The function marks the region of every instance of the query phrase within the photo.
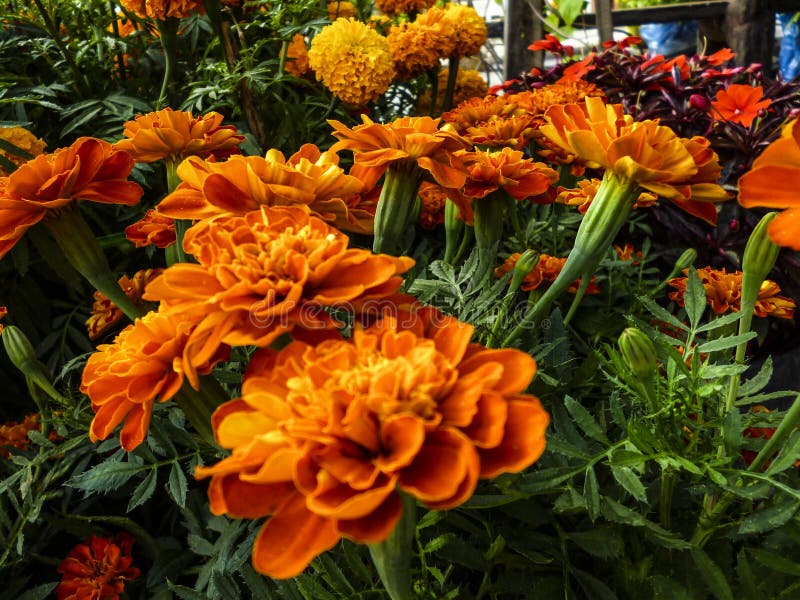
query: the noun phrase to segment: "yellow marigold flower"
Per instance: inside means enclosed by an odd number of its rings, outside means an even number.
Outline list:
[[[719,270],[707,267],[696,270],[705,290],[707,302],[715,314],[722,314],[729,311],[737,312],[741,311],[742,272],[727,273],[724,268]],[[794,300],[777,294],[782,290],[775,281],[765,280],[761,285],[753,312],[756,316],[763,317],[768,315],[792,320],[795,306]],[[668,284],[678,291],[668,293],[669,297],[683,307],[688,277],[682,277],[669,280]],[[688,275],[688,268],[683,271]]]
[[[479,71],[459,68],[453,94],[453,105],[457,106],[470,99],[483,98],[488,90],[487,83]],[[437,106],[441,107],[445,92],[450,68],[445,68],[439,71],[438,77]],[[429,114],[431,106],[431,89],[429,86],[417,102],[416,112],[420,114]]]
[[[178,219],[200,219],[221,214],[244,214],[264,206],[305,205],[316,215],[345,229],[368,234],[372,228],[372,215],[355,202],[365,186],[360,178],[347,174],[338,166],[339,158],[333,149],[322,153],[314,144],[306,144],[287,160],[279,150],[271,149],[265,157],[251,156],[235,156],[222,163],[204,161],[192,156],[177,167],[177,175],[183,182],[158,205],[158,214]]]
[[[256,369],[248,369],[241,398],[225,403],[212,416],[217,441],[233,453],[215,464],[197,468],[195,477],[211,477],[208,493],[212,513],[253,520],[270,515],[254,541],[252,562],[256,570],[274,578],[288,578],[300,574],[313,558],[335,545],[344,537],[363,543],[385,541],[403,515],[401,491],[435,510],[454,508],[472,496],[479,479],[521,471],[536,461],[545,449],[545,432],[550,418],[537,397],[523,393],[536,373],[536,363],[528,354],[509,348],[494,350],[470,342],[474,328],[427,306],[410,313],[386,317],[370,327],[357,326],[351,340],[333,339],[312,345],[295,341],[278,352],[271,351]]]
[[[486,40],[487,34],[487,27],[485,22],[475,9],[469,6],[450,3],[443,9],[434,6],[424,13],[418,16],[416,20],[420,25],[435,26],[440,25],[444,34],[443,45],[436,49],[442,52],[441,56],[451,56],[462,57],[476,55]]]
[[[600,97],[587,97],[583,103],[552,106],[546,113],[547,124],[540,126],[539,131],[560,148],[583,159],[588,167],[607,169],[623,181],[631,182],[671,201],[688,212],[713,224],[716,220],[716,209],[713,203],[728,200],[728,194],[716,183],[721,171],[716,153],[710,150],[708,140],[699,136],[691,139],[680,138],[669,128],[650,120],[634,122],[632,116],[623,114],[622,105],[605,105]]]
[[[108,298],[101,291],[95,291],[92,312],[86,324],[90,340],[95,340],[124,318],[123,312]],[[122,276],[118,282],[121,288],[134,304],[141,303],[145,287],[152,280],[161,273],[162,269],[156,268],[137,271],[130,279],[126,274]]]
[[[286,72],[297,77],[301,77],[307,73],[309,68],[308,50],[304,36],[298,33],[293,36],[293,37],[287,48],[286,55],[286,60],[284,66]]]
[[[436,51],[435,44],[431,44],[431,38],[440,34],[441,28],[422,25],[415,22],[404,22],[391,27],[386,38],[391,50],[394,66],[398,80],[405,81],[413,78],[422,73],[430,70],[439,66],[441,55]]]
[[[387,15],[391,15],[408,14],[414,12],[419,12],[429,8],[435,4],[435,0],[376,0],[375,5],[381,12]]]
[[[346,0],[328,0],[327,8],[328,12],[329,20],[334,21],[338,18],[358,18],[359,15],[357,7],[353,3]]]
[[[543,284],[550,284],[554,282],[565,265],[567,258],[554,257],[546,254],[541,254],[538,262],[531,272],[524,278],[521,287],[522,291],[533,291]],[[515,265],[521,257],[521,253],[514,253],[499,267],[495,269],[495,274],[500,277],[514,270]],[[600,294],[600,289],[596,284],[593,275],[585,293],[590,294]],[[577,279],[565,289],[572,294],[576,293],[580,285],[581,280]]]
[[[369,300],[378,300],[396,293],[402,283],[401,275],[415,263],[411,258],[372,254],[364,249],[348,249],[348,237],[311,214],[303,207],[262,207],[243,216],[225,215],[203,220],[191,227],[184,237],[184,249],[200,263],[175,263],[147,286],[144,299],[161,302],[161,311],[177,315],[190,315],[198,324],[183,350],[182,370],[196,387],[196,367],[205,363],[222,344],[265,346],[296,327],[308,329],[334,329],[340,324],[323,308],[344,305],[352,308]]]
[[[580,213],[585,214],[602,183],[600,179],[594,178],[577,181],[578,188],[567,188],[559,187],[555,201],[564,204],[572,206],[577,206]],[[658,199],[657,195],[647,192],[642,192],[634,204],[633,209],[650,207],[656,204]]]
[[[29,155],[29,158],[1,149],[0,150],[0,156],[2,156],[17,166],[20,166],[32,158],[43,153],[46,146],[45,142],[37,137],[27,130],[21,127],[14,127],[8,128],[0,127],[0,139],[10,143]],[[0,176],[6,176],[10,174],[0,166]]]
[[[173,111],[170,107],[169,108],[138,116],[132,121],[125,122],[123,134],[126,139],[118,141],[113,147],[117,150],[124,150],[133,156],[137,162],[152,162],[164,159],[172,161],[195,155],[205,157],[212,155],[218,159],[226,158],[232,154],[239,152],[238,145],[245,139],[233,125],[222,126],[223,115],[213,112],[197,117],[186,111]]]
[[[361,106],[376,99],[387,90],[395,75],[390,47],[386,39],[369,27],[357,20],[340,18],[330,25],[326,26],[313,39],[308,54],[310,66],[315,72],[317,78],[336,96],[345,103],[357,106]]]
[[[133,13],[143,19],[148,19],[165,20],[169,17],[178,18],[184,18],[196,14],[205,14],[205,9],[203,0],[120,0],[121,5],[128,11]]]

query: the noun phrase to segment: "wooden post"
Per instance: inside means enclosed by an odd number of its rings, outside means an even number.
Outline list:
[[[598,31],[600,44],[605,41],[613,40],[612,0],[594,0],[596,19],[596,24]]]
[[[735,60],[738,65],[746,66],[754,62],[763,64],[765,73],[772,73],[772,60],[774,45],[775,14],[772,0],[731,0],[727,8],[724,25],[725,35],[732,49],[736,54]]]
[[[534,14],[531,5],[535,7],[541,14],[543,4],[541,0],[505,0],[504,33],[505,56],[504,61],[504,76],[506,80],[518,77],[523,73],[527,73],[534,66],[542,67],[543,61],[543,52],[534,53],[527,49],[530,44],[544,37],[542,23]]]

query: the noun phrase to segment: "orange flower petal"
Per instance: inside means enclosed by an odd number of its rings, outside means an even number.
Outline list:
[[[337,531],[343,536],[361,543],[376,543],[385,540],[394,529],[402,516],[402,502],[398,493],[393,493],[386,498],[382,504],[369,514],[359,519],[337,519],[336,524]]]
[[[521,471],[539,458],[545,447],[545,431],[549,422],[549,416],[543,409],[538,399],[531,396],[523,396],[508,402],[508,414],[502,443],[493,449],[480,449],[481,478],[491,478],[503,473],[509,473]]]

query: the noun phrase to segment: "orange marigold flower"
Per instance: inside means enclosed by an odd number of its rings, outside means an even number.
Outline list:
[[[27,450],[30,443],[28,432],[33,430],[37,431],[41,431],[41,422],[40,415],[36,414],[32,414],[26,416],[21,423],[14,421],[10,421],[0,424],[0,458],[8,459],[12,456],[8,448],[15,448],[19,450]]]
[[[559,275],[568,258],[555,257],[545,254],[541,254],[538,263],[534,268],[524,279],[520,287],[524,291],[531,291],[536,289],[544,283],[551,284]],[[503,264],[495,269],[495,273],[499,278],[512,271],[520,257],[521,253],[514,253],[505,260]],[[592,276],[586,290],[585,294],[597,294],[601,291],[595,282],[596,277]],[[580,286],[581,278],[574,281],[566,290],[571,293],[576,293]]]
[[[375,123],[367,115],[362,115],[363,124],[350,129],[339,121],[331,120],[327,121],[334,129],[333,134],[338,140],[330,150],[350,149],[354,152],[355,164],[364,168],[365,176],[375,182],[392,163],[402,163],[411,166],[416,165],[430,173],[437,182],[446,187],[457,188],[464,184],[465,178],[463,169],[451,165],[453,151],[470,148],[470,144],[446,125],[439,129],[440,120],[427,117],[403,117],[386,124]]]
[[[90,340],[95,340],[124,318],[123,312],[108,298],[101,291],[95,291],[92,312],[86,324]],[[126,274],[122,276],[118,282],[121,288],[134,304],[141,303],[145,286],[160,273],[163,269],[155,268],[137,271],[130,279]]]
[[[440,25],[429,26],[415,22],[403,22],[399,24],[392,25],[386,38],[390,47],[397,81],[405,81],[411,79],[422,73],[439,66],[442,55],[437,51],[436,44],[431,43],[431,38],[441,34]]]
[[[429,308],[419,308],[408,315],[390,316],[367,328],[357,327],[351,340],[328,340],[313,346],[298,341],[271,355],[260,370],[252,370],[243,385],[241,398],[220,406],[212,420],[218,442],[233,453],[215,465],[197,468],[196,477],[212,477],[208,492],[212,513],[252,519],[272,515],[258,534],[253,549],[253,564],[258,571],[279,579],[298,575],[314,557],[335,545],[343,537],[367,544],[385,540],[399,520],[402,510],[398,489],[436,510],[457,507],[473,494],[478,479],[523,470],[543,453],[548,416],[536,397],[523,394],[535,373],[536,364],[528,354],[513,349],[491,350],[469,342],[474,328]]]
[[[513,103],[509,103],[506,96],[488,96],[480,98],[471,98],[460,103],[453,110],[443,113],[442,119],[453,126],[459,133],[463,133],[469,127],[480,125],[494,119],[503,118],[514,116],[516,107]]]
[[[89,357],[82,375],[81,392],[89,396],[95,415],[89,431],[91,441],[106,439],[120,423],[124,422],[120,436],[121,446],[130,452],[141,444],[147,433],[155,400],[165,402],[173,397],[182,386],[185,374],[181,367],[181,357],[195,323],[181,313],[150,312],[121,331],[112,343],[98,346],[97,351]],[[195,363],[190,381],[198,388],[196,373],[208,374],[216,363],[227,358],[229,347],[220,344],[201,362]]]
[[[159,248],[165,248],[175,243],[176,239],[174,219],[167,217],[152,209],[146,212],[145,217],[125,228],[125,237],[138,248],[150,245],[154,245]]]
[[[386,39],[368,26],[357,20],[340,18],[330,25],[326,26],[313,38],[308,54],[310,67],[314,70],[317,78],[336,96],[345,103],[357,106],[361,106],[376,99],[387,90],[395,75],[390,47]]]
[[[434,6],[424,13],[418,16],[416,20],[418,24],[430,27],[440,26],[443,33],[441,40],[436,40],[437,51],[441,52],[440,56],[453,56],[462,57],[476,55],[487,39],[487,28],[486,23],[473,7],[448,2],[444,9]]]
[[[408,14],[414,12],[419,12],[427,9],[435,4],[435,0],[376,0],[375,4],[378,9],[385,14],[390,15]]]
[[[696,270],[705,290],[707,303],[717,315],[730,311],[737,312],[741,311],[742,272],[727,273],[724,268],[719,270],[705,267]],[[760,317],[771,316],[792,320],[795,306],[794,300],[777,294],[782,290],[774,281],[765,280],[761,285],[754,308],[753,314]],[[678,277],[668,281],[669,285],[673,287],[678,291],[669,293],[669,298],[675,301],[680,306],[684,306],[684,296],[686,289],[688,277]],[[688,274],[688,269],[683,272]]]
[[[761,110],[768,108],[771,104],[771,99],[767,98],[762,100],[763,96],[763,89],[760,85],[755,87],[744,84],[730,84],[727,89],[720,89],[711,103],[713,110],[712,114],[715,120],[725,120],[740,124],[745,127],[749,128]]]
[[[133,121],[125,122],[123,134],[126,139],[117,142],[114,147],[129,153],[139,162],[147,163],[164,159],[174,161],[193,155],[204,157],[213,156],[218,160],[239,152],[238,145],[244,140],[244,136],[238,133],[234,125],[222,126],[223,115],[213,112],[197,117],[186,111],[173,111],[170,107],[159,111],[137,116]]]
[[[359,15],[358,10],[354,4],[346,0],[329,0],[327,6],[329,20],[334,21],[338,18],[352,18],[350,17],[358,18]]]
[[[187,159],[178,166],[177,175],[183,182],[157,206],[159,214],[177,219],[200,219],[222,214],[244,214],[264,206],[289,205],[307,205],[313,214],[342,228],[360,233],[371,233],[373,215],[356,201],[364,188],[363,178],[346,174],[339,166],[339,157],[333,149],[322,153],[314,144],[304,144],[301,149],[287,160],[280,151],[271,148],[264,157],[252,156],[236,156],[222,163],[204,161],[194,157]]]
[[[428,230],[432,230],[444,222],[444,211],[447,198],[447,195],[442,187],[436,184],[428,182],[422,182],[418,191],[418,195],[421,201],[421,208],[418,221],[421,227]]]
[[[25,163],[30,159],[43,153],[46,143],[27,130],[21,127],[9,127],[11,128],[0,127],[0,139],[13,145],[28,157],[22,156],[15,152],[10,152],[4,149],[0,148],[0,155],[18,167]],[[0,176],[6,176],[10,174],[0,165]]]
[[[24,164],[9,176],[0,178],[0,259],[17,243],[27,229],[46,218],[49,213],[65,207],[78,200],[86,200],[104,203],[135,205],[144,192],[138,184],[126,180],[134,166],[134,160],[128,153],[116,150],[107,142],[98,139],[82,137],[66,148],[59,149],[52,153],[40,155]]]
[[[125,582],[133,580],[140,576],[140,570],[133,565],[132,549],[135,539],[129,533],[121,532],[111,539],[92,535],[81,544],[72,549],[58,567],[58,572],[62,574],[62,580],[56,588],[55,593],[58,600],[117,600],[124,591]]]
[[[205,9],[203,0],[120,0],[121,5],[128,11],[133,13],[142,19],[148,19],[165,20],[169,17],[178,18],[178,19],[187,17],[193,14],[205,14]]]
[[[552,106],[546,113],[547,124],[540,126],[539,131],[562,150],[579,157],[590,167],[610,170],[620,179],[638,184],[642,188],[668,199],[686,211],[711,223],[716,223],[716,210],[713,203],[728,199],[728,194],[716,183],[721,171],[716,153],[711,150],[709,141],[703,137],[680,138],[669,128],[650,120],[634,122],[632,116],[623,114],[622,105],[605,105],[602,99],[588,96],[583,103]]]
[[[188,230],[184,239],[184,249],[197,258],[199,264],[175,263],[148,285],[144,299],[162,302],[160,310],[173,314],[190,315],[198,324],[184,350],[183,369],[192,382],[196,381],[194,371],[198,365],[205,364],[221,344],[266,346],[296,326],[312,329],[336,328],[339,323],[322,309],[339,305],[356,307],[368,300],[379,299],[395,294],[402,283],[401,276],[415,262],[409,258],[374,254],[364,249],[347,249],[349,238],[300,207],[263,208],[242,216],[221,216],[199,222]]]
[[[297,77],[301,77],[307,73],[309,69],[308,51],[305,39],[303,35],[296,33],[293,37],[287,48],[286,55],[286,60],[284,66],[286,72]]]
[[[618,257],[622,261],[631,261],[632,265],[636,265],[640,264],[640,260],[643,256],[642,251],[635,251],[633,244],[627,243],[623,247],[616,244],[613,245]]]
[[[786,209],[775,217],[768,226],[768,235],[776,244],[800,250],[800,199],[797,182],[800,175],[800,120],[796,119],[783,128],[781,138],[772,142],[754,162],[752,169],[739,179],[739,203],[746,208],[761,207]]]
[[[559,187],[556,202],[572,206],[577,206],[580,213],[585,215],[601,184],[601,180],[596,178],[578,180],[578,188],[567,188]],[[647,208],[656,204],[658,199],[657,195],[646,192],[642,192],[634,203],[633,208]]]

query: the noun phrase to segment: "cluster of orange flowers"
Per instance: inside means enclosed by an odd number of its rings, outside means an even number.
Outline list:
[[[133,565],[132,549],[135,539],[128,533],[122,532],[111,538],[102,537],[93,535],[73,548],[59,565],[58,570],[62,575],[62,579],[55,590],[56,600],[117,600],[124,594],[125,582],[137,579],[140,575],[140,570]]]
[[[20,450],[25,450],[29,447],[30,440],[28,436],[29,431],[41,431],[41,420],[40,415],[36,414],[26,415],[22,422],[10,421],[0,424],[0,458],[7,459],[11,456],[9,448],[14,448]]]
[[[545,254],[541,254],[535,267],[524,278],[520,287],[524,291],[531,291],[537,289],[543,284],[550,284],[554,282],[563,268],[568,258],[555,257]],[[521,256],[521,253],[514,253],[505,260],[495,271],[496,276],[501,277],[513,271]],[[591,277],[585,293],[590,294],[597,294],[601,291],[595,282],[595,278]],[[571,293],[576,293],[580,286],[581,280],[577,278],[566,290]]]
[[[708,306],[718,315],[731,311],[737,312],[741,310],[742,272],[729,273],[724,269],[713,269],[709,266],[696,271],[704,287]],[[787,319],[792,319],[794,315],[795,301],[789,298],[778,295],[782,289],[773,281],[765,280],[761,285],[754,308],[753,313],[759,317],[772,316]],[[677,302],[680,306],[684,306],[684,296],[687,284],[688,277],[682,277],[669,280],[668,284],[677,290],[670,293],[669,298]]]
[[[163,21],[169,18],[184,18],[196,13],[201,14],[205,14],[205,8],[202,0],[120,0],[120,2],[125,9],[142,19],[153,19]]]

